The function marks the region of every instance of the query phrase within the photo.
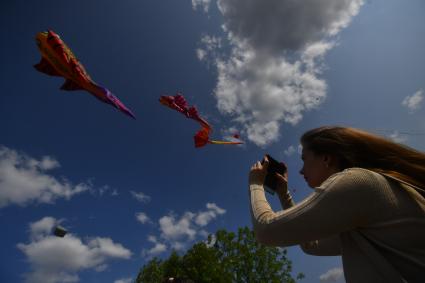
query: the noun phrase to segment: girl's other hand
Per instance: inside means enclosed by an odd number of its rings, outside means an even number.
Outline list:
[[[284,175],[282,175],[278,173],[275,174],[276,182],[276,189],[275,187],[276,192],[280,195],[286,195],[288,192],[288,175],[286,171]]]

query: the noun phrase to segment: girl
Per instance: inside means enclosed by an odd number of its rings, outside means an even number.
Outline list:
[[[307,132],[301,137],[303,167],[300,172],[314,192],[299,204],[294,203],[287,189],[287,176],[276,174],[278,184],[276,189],[283,208],[282,212],[274,212],[266,200],[263,186],[268,164],[267,157],[263,163],[258,162],[252,166],[249,176],[251,211],[254,231],[258,242],[272,246],[283,246],[300,245],[304,252],[314,255],[325,256],[341,255],[346,282],[425,282],[425,154],[415,150],[361,130],[343,127],[321,127]]]

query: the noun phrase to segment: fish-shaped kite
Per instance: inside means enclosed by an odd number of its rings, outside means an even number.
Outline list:
[[[174,96],[161,96],[159,101],[162,104],[183,114],[188,118],[192,119],[200,123],[201,127],[202,127],[200,131],[198,131],[194,137],[195,147],[197,148],[202,147],[209,143],[210,144],[243,144],[239,141],[220,141],[210,140],[209,136],[212,131],[211,125],[204,119],[200,116],[198,110],[193,106],[189,106],[185,98],[179,93]],[[234,134],[233,138],[239,139],[239,134]]]
[[[60,39],[59,35],[50,30],[46,32],[41,32],[36,35],[36,42],[41,53],[42,57],[41,62],[33,66],[37,69],[37,70],[48,75],[64,77],[66,81],[62,86],[61,89],[70,91],[77,90],[85,90],[87,91],[103,102],[111,105],[127,115],[135,119],[134,114],[115,96],[107,89],[95,83],[90,77],[83,66],[78,60],[66,44]]]
[[[196,149],[197,148],[202,147],[209,143],[210,144],[225,144],[230,145],[243,144],[243,142],[239,141],[222,141],[210,140],[209,137],[211,130],[211,129],[203,127],[203,128],[196,133],[194,137],[194,141]],[[232,137],[236,138],[236,134]]]
[[[178,93],[177,95],[173,96],[161,96],[159,102],[160,100],[160,103],[183,114],[188,118],[192,119],[200,123],[202,127],[205,127],[210,129],[211,127],[208,122],[199,115],[198,111],[195,106],[193,106],[189,107],[188,103],[182,95]]]

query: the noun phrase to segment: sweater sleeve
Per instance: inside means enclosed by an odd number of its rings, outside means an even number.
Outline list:
[[[316,240],[300,244],[301,249],[306,253],[311,255],[324,256],[334,256],[341,255],[341,245],[339,235],[335,235],[331,237],[324,239]],[[287,209],[295,206],[295,203],[291,197],[288,198],[284,195],[277,194],[283,210]]]
[[[250,185],[250,189],[251,213],[254,231],[257,239],[262,244],[274,246],[287,246],[305,243],[322,239],[329,238],[344,231],[351,230],[364,224],[373,206],[373,198],[371,198],[371,177],[361,169],[356,170],[348,169],[331,176],[319,187],[315,189],[315,192],[298,204],[286,210],[275,213],[271,208],[265,197],[263,186],[254,184]]]
[[[339,235],[334,235],[334,236],[327,238],[308,242],[300,245],[302,250],[307,254],[319,256],[337,256],[342,254],[341,244]]]

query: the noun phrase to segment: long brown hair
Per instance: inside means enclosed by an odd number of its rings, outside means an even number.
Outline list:
[[[359,167],[386,174],[425,190],[425,153],[401,144],[396,143],[386,138],[358,129],[348,127],[330,126],[326,126],[310,130],[303,134],[301,138],[301,144],[316,154],[327,154],[335,156],[339,162],[340,170],[353,167]],[[423,194],[422,190],[418,191]]]

